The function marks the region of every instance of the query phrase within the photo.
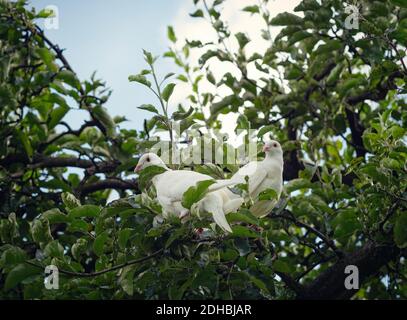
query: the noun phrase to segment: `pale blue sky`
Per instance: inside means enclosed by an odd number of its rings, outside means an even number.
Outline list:
[[[97,71],[97,76],[106,81],[108,86],[113,89],[113,93],[106,106],[111,115],[125,115],[130,121],[120,126],[140,129],[144,118],[152,115],[136,108],[142,104],[155,102],[153,95],[143,87],[134,83],[128,83],[128,75],[136,73],[146,67],[142,54],[142,48],[146,49],[158,55],[164,53],[169,43],[166,39],[166,29],[174,20],[181,6],[193,5],[191,0],[122,0],[118,1],[100,0],[31,0],[30,5],[40,10],[49,5],[57,5],[59,12],[59,30],[45,30],[48,37],[62,48],[66,48],[65,55],[73,68],[82,80],[89,78],[93,71]],[[176,71],[174,64],[168,59],[162,58],[158,63],[157,71],[161,74],[165,74],[171,71]],[[77,127],[87,115],[79,111],[72,111],[67,116],[68,122]]]

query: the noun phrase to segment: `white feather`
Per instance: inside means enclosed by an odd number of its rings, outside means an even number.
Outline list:
[[[214,180],[211,176],[192,171],[182,170],[172,170],[167,167],[157,155],[150,153],[141,157],[135,171],[143,169],[148,166],[153,165],[157,165],[166,168],[166,171],[155,176],[152,181],[157,193],[157,200],[160,204],[162,208],[164,217],[171,215],[175,215],[181,217],[185,216],[189,211],[181,205],[183,195],[190,187],[195,186],[198,182],[208,180]],[[237,197],[225,188],[236,183],[231,180],[218,180],[208,188],[208,193],[204,198],[199,201],[198,210],[211,213],[215,222],[225,231],[232,232],[224,214],[237,210],[243,202],[243,198]]]
[[[253,214],[259,217],[261,217],[268,214],[275,205],[283,189],[283,153],[280,144],[276,141],[271,140],[265,144],[264,149],[266,156],[264,160],[259,162],[255,161],[249,163],[241,168],[232,176],[231,181],[238,183],[246,183],[245,177],[248,176],[248,188],[249,194],[252,199],[256,199],[261,192],[267,189],[274,189],[278,195],[277,200],[270,200],[256,201],[250,209]]]

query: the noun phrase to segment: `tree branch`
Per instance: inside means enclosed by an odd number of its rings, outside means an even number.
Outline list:
[[[75,272],[64,270],[59,270],[58,269],[59,273],[64,274],[69,276],[80,277],[93,277],[97,276],[113,271],[135,264],[144,262],[153,258],[160,254],[164,249],[162,248],[147,256],[137,259],[126,262],[100,271],[88,273]],[[24,261],[28,264],[39,268],[44,269],[44,267],[30,261]]]
[[[359,115],[347,107],[345,109],[345,113],[348,121],[352,139],[352,144],[353,146],[354,144],[357,157],[362,157],[364,158],[367,151],[364,147],[362,136],[365,129],[362,124],[361,124]]]
[[[391,244],[376,244],[369,241],[366,245],[352,253],[345,255],[345,256],[323,272],[314,280],[310,284],[306,285],[304,291],[296,297],[299,299],[349,299],[359,290],[349,290],[345,288],[344,283],[346,275],[344,271],[347,265],[354,265],[358,267],[359,273],[359,284],[362,285],[364,281],[378,272],[382,266],[397,258],[400,253],[400,249]]]
[[[108,179],[101,180],[93,183],[85,184],[77,188],[76,191],[80,196],[84,196],[90,193],[106,189],[132,190],[138,193],[140,192],[137,181],[133,180],[123,180],[115,178],[106,178]]]
[[[307,224],[296,219],[293,214],[289,211],[285,209],[282,214],[274,214],[268,215],[268,217],[273,219],[274,218],[284,219],[292,222],[299,227],[305,228],[307,230],[311,232],[320,238],[327,246],[333,250],[336,255],[340,258],[344,255],[342,251],[338,249],[332,240],[330,239],[320,231],[313,227]]]

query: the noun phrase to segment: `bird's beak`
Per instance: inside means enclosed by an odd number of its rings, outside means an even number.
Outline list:
[[[262,149],[263,152],[269,152],[271,150],[270,147],[271,146],[265,145],[264,145]]]
[[[141,169],[142,166],[139,164],[135,167],[134,172],[138,173]]]

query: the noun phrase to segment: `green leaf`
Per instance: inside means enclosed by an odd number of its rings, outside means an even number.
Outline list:
[[[299,17],[299,16],[289,13],[285,12],[279,14],[271,20],[270,24],[274,26],[282,26],[297,25],[301,25],[302,23],[302,18]]]
[[[392,3],[400,7],[401,8],[407,8],[407,2],[404,0],[390,0]]]
[[[249,275],[250,281],[257,287],[262,291],[263,291],[267,294],[271,294],[270,293],[266,285],[263,281],[258,278],[253,276],[254,275]]]
[[[64,249],[62,245],[56,240],[54,240],[47,244],[45,248],[44,247],[44,252],[46,256],[54,258],[58,258],[62,259],[64,255]]]
[[[6,291],[14,288],[15,287],[24,280],[29,277],[35,275],[40,275],[43,273],[43,269],[30,265],[26,263],[21,263],[15,267],[8,273],[6,278],[5,281],[4,288]]]
[[[299,178],[298,179],[294,179],[285,184],[285,186],[284,186],[287,193],[289,193],[293,192],[297,190],[304,189],[310,189],[315,188],[315,185],[308,180]]]
[[[302,30],[295,32],[289,39],[288,43],[290,46],[302,40],[312,36],[310,33]]]
[[[101,256],[102,256],[104,252],[104,248],[106,243],[108,239],[108,233],[109,232],[105,231],[98,235],[94,241],[93,246],[93,250],[96,255],[100,257]]]
[[[60,106],[58,107],[53,109],[50,115],[50,120],[48,124],[48,128],[51,130],[52,129],[60,123],[60,122],[67,113],[69,111],[69,107],[67,106]]]
[[[122,249],[125,249],[129,238],[134,230],[130,228],[125,228],[119,231],[118,240],[119,247]]]
[[[278,198],[277,192],[273,189],[269,188],[261,192],[260,193],[258,196],[258,200],[260,201],[265,200],[274,200]]]
[[[192,17],[204,17],[204,13],[203,12],[201,9],[199,9],[189,15]]]
[[[182,199],[182,206],[185,208],[190,209],[194,203],[196,203],[204,197],[209,187],[217,181],[213,180],[203,180],[205,181],[201,181],[197,182],[196,186],[193,186],[187,189],[188,190],[184,192]]]
[[[162,99],[167,102],[170,98],[176,85],[177,84],[171,83],[169,83],[164,89],[162,93]]]
[[[68,214],[68,217],[71,218],[90,217],[97,217],[99,214],[101,210],[99,206],[93,205],[81,205],[83,206],[76,207],[70,210]]]
[[[238,42],[240,49],[243,49],[246,45],[246,44],[250,42],[250,40],[247,35],[241,32],[235,34],[235,36]]]
[[[69,221],[70,220],[68,216],[60,211],[58,208],[55,208],[48,210],[42,214],[42,216],[43,218],[48,220],[50,224],[63,223],[65,223]]]
[[[405,129],[397,125],[393,125],[389,130],[394,139],[399,139],[405,136]]]
[[[165,248],[169,248],[174,241],[181,238],[185,236],[186,232],[185,228],[179,228],[172,232],[170,236],[167,240],[165,244]]]
[[[240,114],[237,120],[237,123],[236,130],[250,130],[250,122],[247,117],[243,114]]]
[[[326,81],[327,85],[334,85],[338,80],[343,69],[344,69],[344,65],[343,63],[339,63],[331,72],[329,76],[328,76]]]
[[[99,105],[91,109],[91,112],[94,117],[102,123],[107,130],[108,134],[113,137],[114,133],[115,123],[107,111],[107,109]]]
[[[228,248],[223,252],[221,252],[221,259],[224,261],[234,261],[239,255],[237,251],[233,249]]]
[[[247,255],[250,251],[251,253],[250,244],[247,238],[239,238],[241,237],[234,239],[233,243],[234,243],[235,248],[238,250],[239,254],[241,257]]]
[[[65,193],[62,193],[61,197],[64,204],[68,209],[73,209],[81,205],[80,201],[72,194],[68,192],[63,192]]]
[[[88,224],[86,221],[78,219],[72,220],[69,224],[67,231],[72,232],[87,232],[89,227],[88,228]]]
[[[347,241],[350,237],[353,234],[361,228],[361,224],[358,220],[357,214],[354,209],[342,209],[332,222],[332,226],[334,227],[334,233],[335,237],[342,241]]]
[[[28,135],[23,132],[19,130],[18,129],[17,133],[20,140],[21,141],[28,158],[31,159],[33,155],[33,151],[34,152],[29,139],[28,140]]]
[[[123,269],[118,281],[123,290],[130,296],[132,296],[134,291],[134,276],[135,272],[137,269],[137,267],[133,265],[134,266],[128,266],[124,268]]]
[[[4,269],[8,268],[13,267],[18,264],[23,262],[27,259],[27,255],[25,251],[18,247],[10,246],[11,247],[7,249],[2,253],[0,261],[0,269]]]
[[[227,220],[229,223],[234,222],[243,222],[255,225],[259,225],[259,221],[249,210],[245,209],[242,209],[238,212],[230,213],[227,215],[226,216]]]
[[[332,52],[340,49],[341,47],[342,49],[342,42],[339,40],[331,40],[324,44],[319,46],[313,53],[316,55],[322,54],[325,53],[332,53]]]
[[[259,6],[257,5],[250,5],[252,6],[247,6],[242,9],[242,11],[251,13],[252,14],[261,12],[260,11]]]
[[[42,245],[47,243],[53,240],[52,236],[51,235],[49,221],[43,218],[39,218],[34,220],[30,223],[30,229],[31,235],[34,241],[39,244]]]
[[[397,245],[401,248],[406,248],[407,246],[407,214],[405,211],[400,213],[396,219],[395,225],[394,228],[394,239]]]
[[[303,11],[315,11],[322,7],[321,6],[316,0],[303,0],[298,6],[294,8],[295,13],[296,12]]]
[[[79,89],[80,87],[80,82],[77,77],[72,71],[68,70],[63,70],[59,72],[56,77],[57,80],[61,80],[65,83],[69,85],[74,88]]]
[[[140,109],[149,111],[154,113],[159,114],[158,110],[153,105],[149,104],[144,104],[138,107]]]
[[[86,252],[87,248],[87,244],[88,244],[87,240],[83,238],[80,238],[76,240],[76,242],[72,245],[71,250],[72,256],[78,261],[80,261],[81,257],[82,254]]]
[[[177,41],[177,38],[176,38],[174,30],[172,26],[168,26],[167,29],[167,36],[170,41],[174,43]]]
[[[265,134],[273,130],[275,126],[271,125],[269,125],[262,127],[258,132],[257,137],[261,137]]]
[[[53,10],[46,8],[44,9],[43,9],[36,14],[36,17],[39,18],[46,18],[54,16],[54,14]]]
[[[278,272],[290,273],[292,269],[288,263],[280,259],[278,259],[274,261],[272,267],[273,265],[273,269]]]
[[[147,78],[143,75],[139,74],[137,75],[130,75],[128,78],[129,81],[132,82],[137,82],[144,85],[148,87],[151,87],[151,82],[147,80]]]
[[[178,112],[173,112],[172,117],[175,121],[182,120],[187,118],[190,117],[194,110],[195,109],[191,106],[187,112],[177,111]]]
[[[154,58],[152,54],[149,52],[143,49],[143,52],[145,60],[149,65],[153,65],[156,59],[157,58]]]
[[[238,237],[255,238],[259,238],[260,236],[261,235],[247,227],[239,225],[238,225],[230,227],[232,228],[232,234],[229,236],[234,237]]]
[[[166,74],[163,80],[163,81],[175,75],[175,73],[171,72],[167,74]]]
[[[35,51],[40,57],[42,59],[44,63],[51,71],[56,72],[58,71],[58,67],[57,66],[54,62],[54,56],[49,49],[45,48],[36,48]]]
[[[240,106],[243,102],[238,96],[234,95],[229,95],[222,99],[221,101],[214,103],[210,106],[211,116],[211,117],[215,117],[217,114],[222,112],[229,106]]]
[[[181,74],[177,76],[177,79],[183,82],[188,82],[188,79],[185,75]]]
[[[140,172],[138,180],[139,188],[144,191],[149,185],[150,184],[152,179],[155,175],[160,174],[166,171],[166,169],[162,167],[158,166],[150,166],[145,168]]]

